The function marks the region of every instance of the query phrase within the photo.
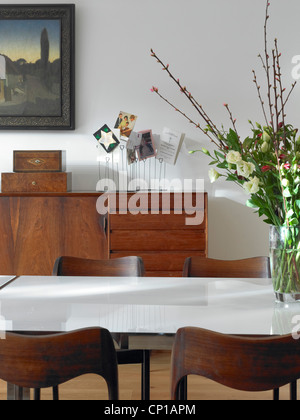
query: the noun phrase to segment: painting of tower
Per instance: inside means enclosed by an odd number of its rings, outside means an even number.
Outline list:
[[[41,36],[41,64],[42,68],[46,68],[49,60],[49,42],[48,33],[46,28],[45,27],[42,31]]]

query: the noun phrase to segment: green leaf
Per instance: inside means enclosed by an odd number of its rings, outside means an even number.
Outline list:
[[[250,147],[254,140],[248,137],[244,140],[243,145],[244,149],[246,149],[250,148]]]
[[[239,139],[239,138],[235,131],[231,129],[230,128],[228,135],[227,133],[226,139],[228,144],[233,150],[238,151],[240,152],[241,150]]]
[[[259,206],[252,201],[254,200],[249,199],[246,203],[247,206],[251,208],[258,208]]]
[[[215,155],[221,157],[219,158],[225,159],[225,155],[218,151],[214,151]]]

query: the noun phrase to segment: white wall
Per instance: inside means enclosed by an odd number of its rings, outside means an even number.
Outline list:
[[[160,67],[150,55],[150,47],[167,63],[199,100],[217,124],[229,125],[223,102],[229,103],[238,121],[238,128],[243,137],[249,133],[248,119],[264,122],[252,78],[252,69],[261,69],[257,54],[263,51],[263,30],[265,6],[265,0],[126,0],[74,0],[76,7],[76,130],[72,132],[4,131],[0,133],[0,172],[12,171],[12,150],[33,149],[62,149],[67,151],[67,169],[73,172],[73,185],[75,190],[94,190],[98,179],[97,156],[99,152],[92,134],[104,124],[113,125],[120,110],[138,115],[137,130],[150,129],[159,134],[165,125],[186,133],[187,138],[176,167],[168,167],[167,177],[205,178],[205,187],[209,194],[209,256],[217,258],[236,258],[268,253],[268,227],[244,205],[247,199],[243,191],[227,183],[218,183],[211,186],[207,178],[208,161],[204,155],[188,155],[187,150],[208,145],[206,138],[150,91],[152,85],[157,86],[188,113],[191,109]],[[291,83],[292,57],[300,53],[299,31],[300,0],[271,0],[270,40],[278,37],[283,56],[282,61],[288,87]],[[299,117],[300,88],[296,87],[288,112],[290,122],[297,125]],[[18,0],[19,4],[27,4],[28,0]],[[7,4],[16,1],[6,0]],[[53,0],[46,3],[59,3]]]

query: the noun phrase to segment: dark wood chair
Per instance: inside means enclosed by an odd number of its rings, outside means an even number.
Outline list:
[[[110,400],[118,400],[118,370],[116,353],[112,338],[108,330],[101,328],[89,328],[67,333],[37,336],[10,333],[6,332],[6,338],[0,341],[0,378],[5,381],[21,388],[32,388],[37,389],[55,387],[67,381],[87,373],[92,373],[102,376],[106,381],[108,388],[108,396]]]
[[[186,259],[183,270],[183,277],[191,277],[234,278],[271,278],[270,260],[269,257],[261,256],[236,260],[223,260],[199,257],[190,257]],[[291,386],[291,394],[295,394],[298,385],[294,382]],[[279,400],[279,388],[274,391],[274,400]],[[186,386],[183,386],[182,391],[186,393]]]
[[[145,272],[143,261],[140,257],[129,257],[119,258],[108,260],[94,260],[70,257],[61,257],[56,260],[53,271],[53,275],[58,276],[92,276],[127,277],[143,277]],[[121,348],[117,352],[118,364],[141,364],[141,396],[142,400],[150,400],[150,350],[128,350],[128,344],[127,337],[121,334],[112,334],[112,336]],[[58,391],[54,389],[54,396]]]
[[[294,339],[292,335],[280,337],[244,337],[225,335],[197,328],[188,327],[178,330],[172,352],[171,373],[171,400],[180,399],[180,385],[182,380],[191,374],[205,377],[231,388],[243,391],[257,392],[277,389],[287,384],[296,382],[300,377],[300,341]],[[292,394],[291,399],[296,399],[296,394]]]
[[[199,257],[191,257],[186,259],[183,271],[183,277],[209,277],[232,278],[271,278],[270,265],[269,257],[257,257],[235,260],[221,260]]]
[[[105,260],[94,260],[81,258],[69,257],[59,257],[55,262],[52,275],[57,276],[98,276],[105,277],[103,276],[114,277],[144,277],[145,271],[143,261],[140,257],[128,257]]]

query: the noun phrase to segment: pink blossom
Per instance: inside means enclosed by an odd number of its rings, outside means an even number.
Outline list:
[[[266,172],[270,170],[271,170],[271,166],[267,165],[266,165],[262,167],[261,170],[264,174]]]

